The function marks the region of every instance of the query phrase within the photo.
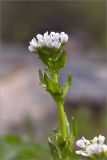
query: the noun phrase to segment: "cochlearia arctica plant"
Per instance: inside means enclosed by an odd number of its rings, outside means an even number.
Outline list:
[[[67,94],[70,88],[72,79],[71,73],[67,75],[66,80],[64,84],[60,84],[58,78],[60,69],[63,68],[66,62],[66,55],[65,45],[68,41],[69,37],[68,36],[65,32],[58,33],[54,32],[45,32],[43,35],[39,34],[35,35],[37,36],[31,40],[28,49],[32,52],[36,54],[39,59],[43,62],[45,67],[44,70],[39,70],[39,77],[41,86],[48,92],[49,92],[52,97],[53,98],[57,108],[58,116],[58,128],[54,129],[51,137],[48,137],[48,142],[50,149],[50,153],[53,159],[54,160],[83,160],[80,158],[82,158],[86,157],[87,159],[94,160],[107,160],[107,146],[105,143],[104,145],[105,137],[101,135],[97,137],[95,137],[91,140],[87,140],[87,139],[83,137],[76,142],[76,146],[80,148],[80,150],[75,151],[74,146],[75,139],[77,134],[77,123],[75,119],[76,118],[72,118],[71,125],[69,122],[67,118],[66,114],[64,110],[64,101]]]

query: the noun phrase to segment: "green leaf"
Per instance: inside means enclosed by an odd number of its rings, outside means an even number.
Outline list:
[[[66,123],[67,133],[69,137],[70,135],[70,127],[69,122],[67,118],[66,114],[65,112],[65,117]]]
[[[42,87],[46,88],[46,89],[51,95],[54,99],[55,100],[61,99],[59,100],[62,101],[63,101],[62,94],[60,90],[60,85],[52,80],[48,75],[47,73],[42,73],[41,69],[40,71],[39,69],[39,74],[40,82],[42,83],[40,83]]]
[[[49,61],[50,57],[50,52],[48,52],[41,48],[38,48],[37,50],[37,54],[39,58],[43,63],[49,67],[50,65],[50,59]]]
[[[62,138],[62,143],[59,144],[60,152],[61,150],[62,157],[66,157],[70,155],[71,151],[71,147],[70,138],[68,136],[65,140],[63,139]]]
[[[74,141],[77,134],[77,123],[76,119],[72,118],[71,127],[71,133],[70,137],[71,141],[71,147],[73,148]]]
[[[71,78],[72,80],[71,74],[68,74],[67,79],[65,83],[62,87],[62,93],[63,97],[65,97],[71,85]]]
[[[54,70],[57,72],[62,68],[64,67],[66,60],[66,51],[60,51],[57,56],[57,58],[54,64]]]
[[[53,155],[53,160],[61,160],[60,152],[59,151],[55,144],[49,139],[51,138],[48,138],[48,142],[50,147],[51,153],[52,157]]]
[[[47,55],[49,59],[54,60],[55,60],[57,56],[60,51],[60,49],[55,48],[43,47],[42,50],[43,53]]]
[[[41,59],[41,60],[44,64],[48,66],[48,68],[54,68],[53,65],[53,64],[56,60],[58,53],[60,50],[56,48],[42,47],[43,48],[39,48],[38,47],[37,52],[39,59]]]
[[[48,69],[52,71],[53,72],[59,73],[58,72],[60,69],[61,68],[64,66],[66,59],[66,51],[62,48],[64,47],[62,47],[58,49],[56,48],[42,47],[43,48],[38,48],[36,53],[37,53],[38,56],[44,64],[48,66]]]
[[[59,95],[60,95],[60,88],[59,84],[55,82],[51,79],[49,77],[45,72],[44,77],[44,78],[46,85],[47,89],[52,95],[56,95],[54,94]]]
[[[39,72],[39,77],[41,84],[41,86],[46,88],[45,80],[44,79],[44,75],[40,69]]]

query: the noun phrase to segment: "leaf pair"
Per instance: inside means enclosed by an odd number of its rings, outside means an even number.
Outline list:
[[[60,86],[57,82],[55,82],[49,77],[47,73],[42,73],[41,69],[40,71],[39,69],[39,76],[41,84],[42,87],[46,88],[47,91],[51,94],[54,99],[54,100],[58,100],[59,98],[60,101],[64,101],[64,99],[70,87],[71,83],[71,76],[69,73],[67,79],[64,85],[61,87]]]

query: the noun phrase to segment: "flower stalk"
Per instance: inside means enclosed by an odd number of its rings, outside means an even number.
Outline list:
[[[63,104],[61,102],[57,102],[58,118],[59,116],[60,129],[62,137],[66,138],[67,136],[66,123],[65,115],[64,108]]]
[[[64,108],[63,102],[62,102],[59,100],[56,101],[56,102],[58,114],[60,129],[62,137],[66,138],[67,134],[66,126],[66,122]],[[54,83],[55,81],[58,85],[58,76],[56,72],[55,74],[54,72],[53,77]]]
[[[62,85],[61,86],[58,80],[58,76],[59,70],[63,67],[64,67],[66,60],[66,52],[64,48],[64,46],[68,40],[68,35],[63,32],[59,33],[51,32],[49,35],[47,31],[46,33],[43,35],[38,34],[35,39],[34,37],[30,43],[29,50],[35,53],[36,53],[40,60],[44,63],[47,68],[43,71],[39,70],[39,74],[40,82],[41,86],[47,90],[50,94],[54,100],[57,106],[58,115],[59,125],[58,129],[56,130],[51,138],[48,138],[48,142],[50,147],[51,155],[52,155],[54,160],[69,160],[71,155],[75,136],[76,136],[76,121],[73,121],[72,128],[69,127],[69,123],[67,119],[66,115],[64,111],[64,100],[71,85],[71,76],[69,73],[66,80],[66,82]]]

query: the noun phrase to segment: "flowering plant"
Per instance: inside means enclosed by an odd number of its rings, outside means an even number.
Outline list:
[[[71,85],[71,74],[68,74],[67,78],[65,83],[61,85],[58,80],[58,78],[59,70],[63,67],[64,67],[66,60],[66,51],[64,48],[65,45],[68,40],[68,35],[63,32],[59,33],[51,32],[49,35],[47,31],[44,35],[39,34],[34,38],[31,40],[29,48],[30,51],[36,53],[40,60],[44,63],[46,67],[44,71],[43,70],[39,70],[39,74],[40,82],[41,86],[47,90],[55,101],[57,108],[59,121],[59,125],[58,129],[54,130],[53,136],[48,138],[48,142],[50,147],[51,152],[51,156],[52,154],[54,160],[68,160],[72,159],[73,160],[77,160],[78,158],[79,157],[74,154],[73,148],[74,142],[77,132],[77,124],[75,119],[72,119],[71,126],[69,123],[65,112],[64,111],[64,100]],[[95,150],[101,150],[100,154],[104,153],[105,157],[107,154],[105,154],[106,150],[106,145],[98,143],[94,143],[95,139],[97,141],[95,137],[92,143],[84,138],[80,139],[82,140],[77,141],[77,144],[82,150],[75,152],[78,154],[89,157],[89,158],[94,159],[94,149],[92,154],[88,152],[90,152],[91,148],[95,148]],[[104,141],[104,137],[100,136],[99,135],[98,141]]]
[[[88,140],[83,137],[81,138],[83,139],[78,140],[76,143],[77,146],[81,148],[81,150],[76,151],[76,153],[86,157],[90,157],[89,158],[94,160],[101,159],[105,159],[103,158],[107,157],[107,146],[105,143],[104,145],[105,137],[100,135],[98,136],[100,137],[95,137],[91,140]]]

